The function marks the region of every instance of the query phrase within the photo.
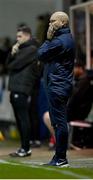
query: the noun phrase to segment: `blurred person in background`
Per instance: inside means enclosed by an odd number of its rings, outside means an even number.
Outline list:
[[[40,135],[40,122],[38,110],[38,96],[39,92],[40,84],[41,75],[43,71],[43,63],[40,63],[39,67],[38,68],[37,75],[38,75],[35,82],[34,89],[31,93],[31,98],[29,102],[29,113],[31,125],[30,138],[30,146],[33,147],[37,147],[37,148],[41,146]],[[17,27],[17,28],[25,26],[27,26],[27,23],[26,22],[22,22],[18,24]],[[38,45],[40,44],[38,41]]]
[[[1,43],[0,41],[0,64],[2,67],[2,74],[5,74],[6,72],[6,70],[5,63],[9,53],[11,50],[12,43],[10,38],[9,37],[5,37],[5,38],[0,39]],[[0,68],[0,70],[1,70],[1,69]]]
[[[45,111],[47,112],[44,112],[43,116],[43,120],[50,133],[49,144],[49,150],[54,150],[55,148],[56,141],[55,137],[55,133],[52,125],[51,126],[50,114],[49,116],[49,111]]]
[[[38,104],[38,99],[40,87],[40,79],[41,79],[39,75],[39,79],[38,77],[35,83],[34,90],[31,95],[31,99],[29,107],[29,111],[31,126],[30,139],[30,143],[31,147],[35,147],[37,148],[41,146],[40,130],[40,121],[39,117]],[[39,73],[40,75],[43,68],[43,66],[41,67],[40,65]]]
[[[37,39],[38,39],[40,44],[41,44],[45,41],[47,33],[48,26],[49,22],[50,14],[48,13],[46,14],[42,14],[37,17],[37,21],[36,34]]]
[[[30,126],[29,107],[29,98],[34,90],[34,88],[37,78],[38,78],[40,63],[39,61],[36,61],[35,56],[38,46],[38,42],[34,39],[32,37],[31,29],[27,26],[22,26],[17,29],[16,40],[16,44],[13,45],[11,53],[8,58],[6,63],[9,73],[9,85],[8,85],[10,93],[10,101],[12,105],[14,112],[14,116],[15,114],[16,121],[20,135],[21,141],[21,147],[15,152],[9,154],[13,157],[18,157],[16,156],[23,157],[31,155],[30,142],[29,144],[30,138]]]
[[[77,62],[75,63],[74,72],[74,80],[72,94],[69,99],[67,107],[67,115],[69,124],[74,121],[75,123],[75,121],[79,123],[80,122],[84,122],[90,124],[91,127],[93,127],[91,122],[88,121],[88,116],[92,108],[93,102],[93,70],[87,70],[85,66],[86,65],[82,63],[82,60],[81,62]],[[77,127],[79,128],[75,128],[73,132],[72,143],[71,141],[70,147],[74,149],[79,150],[79,149],[84,147],[84,148],[88,146],[93,147],[93,142],[92,144],[91,138],[93,133],[91,133],[92,129],[93,128],[81,128]]]
[[[52,159],[47,165],[54,166],[56,166],[67,167],[68,165],[67,155],[66,155],[68,144],[68,137],[67,116],[67,105],[68,99],[71,93],[72,89],[73,71],[75,55],[75,44],[69,28],[69,18],[67,14],[63,12],[54,12],[50,18],[50,20],[49,27],[47,33],[47,39],[38,50],[38,58],[39,60],[44,62],[45,64],[44,77],[47,95],[49,106],[49,112],[52,125],[55,131],[56,143],[55,153]]]
[[[55,136],[55,135],[53,127],[51,124],[51,122],[49,112],[48,102],[46,94],[46,92],[44,84],[44,80],[42,77],[40,84],[39,94],[38,103],[38,109],[39,117],[41,120],[41,130],[42,132],[40,133],[43,133],[43,130],[45,135],[46,133],[48,138],[49,136],[49,145],[48,143],[49,147],[49,150],[54,150],[55,146],[55,141],[56,143]],[[45,131],[44,128],[44,127],[42,127],[43,125],[44,122],[45,127]],[[47,133],[46,128],[47,126],[48,131],[48,135]]]
[[[75,65],[74,70],[74,83],[71,97],[69,98],[68,105],[68,121],[83,120],[83,121],[87,118],[90,111],[92,107],[93,101],[93,70],[86,70],[85,65],[79,62],[78,64],[78,61]]]

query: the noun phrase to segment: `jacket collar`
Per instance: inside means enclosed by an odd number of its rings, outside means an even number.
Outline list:
[[[58,35],[70,33],[70,28],[68,27],[63,27],[59,29],[55,32],[55,36],[60,36]]]
[[[33,45],[33,43],[36,41],[33,39],[32,39],[28,40],[28,41],[24,43],[19,46],[19,49],[27,47]]]

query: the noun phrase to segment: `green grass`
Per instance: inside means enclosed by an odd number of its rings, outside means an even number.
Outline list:
[[[78,169],[74,168],[61,168],[51,167],[37,166],[31,167],[31,165],[22,164],[18,163],[15,163],[9,162],[10,163],[9,165],[8,162],[6,164],[0,164],[0,179],[92,179],[93,177],[93,169],[82,168]]]
[[[72,167],[66,168],[48,167],[36,165],[34,165],[33,160],[33,158],[29,159],[29,158],[24,159],[20,158],[11,158],[10,156],[6,155],[0,157],[0,179],[93,179],[93,156],[89,159],[87,161],[87,157],[86,155],[86,159],[82,160],[84,159],[81,158],[82,161],[76,161],[78,160],[74,158],[70,164],[72,165]],[[9,148],[14,147],[16,148],[17,147],[19,142],[17,141],[7,141],[5,142],[0,143],[1,147],[1,151],[3,151],[3,149],[9,147]],[[37,162],[39,160],[40,162],[44,161],[43,156],[39,158],[38,156]],[[42,154],[42,150],[41,148],[41,152]],[[81,168],[78,167],[83,167]],[[72,168],[73,167],[75,168]],[[87,168],[84,168],[85,167]]]

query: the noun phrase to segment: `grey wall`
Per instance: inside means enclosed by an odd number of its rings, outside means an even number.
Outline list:
[[[32,28],[33,33],[35,33],[36,23],[36,19],[37,15],[42,14],[40,13],[52,12],[56,9],[55,4],[55,0],[0,0],[0,37],[6,36],[10,36],[10,37],[14,38],[16,30],[16,28],[17,24],[21,22],[25,22],[29,24]]]

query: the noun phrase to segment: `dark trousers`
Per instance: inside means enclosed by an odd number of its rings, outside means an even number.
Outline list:
[[[29,150],[30,133],[30,126],[29,113],[29,109],[28,96],[24,94],[21,93],[11,92],[10,97],[10,101],[12,105],[14,113],[16,120],[17,126],[20,134],[21,142],[21,148],[26,149],[24,150]]]
[[[32,141],[39,140],[40,140],[40,123],[39,119],[38,104],[38,100],[39,88],[40,84],[41,83],[37,82],[34,87],[34,90],[31,95],[31,100],[29,106],[29,112],[31,124],[31,127],[30,138]]]
[[[68,98],[61,95],[58,95],[57,93],[49,91],[49,88],[47,91],[47,95],[49,103],[49,111],[52,125],[53,125],[55,131],[56,143],[56,155],[60,158],[66,158],[66,153],[68,145],[68,135],[67,118],[67,102]]]
[[[68,146],[68,134],[67,117],[67,104],[69,95],[65,97],[65,96],[62,95],[62,93],[59,93],[58,88],[57,86],[56,92],[55,90],[54,92],[55,86],[51,85],[52,84],[47,75],[46,71],[44,71],[44,77],[46,93],[48,101],[49,107],[49,111],[51,122],[52,125],[55,131],[56,143],[56,150],[55,154],[60,158],[66,158],[66,154]]]

